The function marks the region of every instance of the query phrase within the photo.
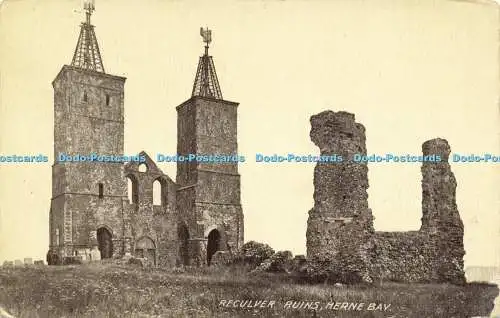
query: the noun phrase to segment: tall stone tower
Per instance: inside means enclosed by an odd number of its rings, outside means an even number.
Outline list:
[[[422,151],[424,156],[439,155],[442,161],[437,162],[424,162],[421,168],[422,176],[422,223],[420,231],[427,236],[429,246],[428,250],[433,257],[430,262],[435,273],[433,279],[439,282],[451,282],[457,284],[462,284],[466,283],[463,258],[465,254],[463,241],[464,231],[464,226],[460,216],[456,202],[456,192],[457,182],[448,161],[451,151],[450,144],[444,139],[437,138],[423,142]]]
[[[186,246],[186,253],[190,254],[185,261],[193,264],[210,264],[211,257],[218,250],[233,251],[243,244],[243,215],[240,198],[240,176],[238,172],[238,162],[203,162],[194,160],[192,161],[178,161],[176,181],[179,187],[177,194],[177,209],[181,219],[179,231],[181,246]],[[223,99],[212,58],[207,52],[211,41],[211,31],[202,29],[200,31],[206,45],[204,54],[200,58],[191,98],[177,107],[178,118],[177,127],[177,152],[179,156],[196,155],[214,156],[219,155],[237,155],[237,111],[238,103],[227,101]]]
[[[309,212],[308,225],[306,234],[307,242],[307,255],[308,259],[319,262],[329,270],[332,279],[347,283],[359,281],[372,281],[370,270],[373,246],[372,237],[374,233],[372,213],[368,205],[368,172],[367,163],[354,163],[354,154],[366,155],[365,132],[364,126],[356,122],[353,114],[342,112],[325,111],[311,117],[311,128],[310,135],[311,139],[320,149],[321,155],[329,156],[338,155],[342,157],[343,162],[318,162],[314,171],[314,208]]]
[[[68,156],[111,155],[123,155],[124,143],[124,86],[125,78],[105,73],[93,26],[90,21],[94,6],[92,2],[85,2],[86,21],[81,24],[81,29],[71,65],[64,65],[52,84],[54,89],[54,155],[55,161],[52,168],[52,196],[50,214],[50,244],[49,255],[62,257],[73,255],[90,255],[89,250],[99,248],[101,258],[107,258],[121,254],[123,227],[123,203],[127,196],[127,185],[123,173],[123,164],[118,162],[82,161],[60,161],[62,153]]]

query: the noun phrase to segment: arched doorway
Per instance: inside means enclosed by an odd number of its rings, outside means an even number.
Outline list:
[[[111,258],[113,253],[113,249],[112,236],[111,232],[106,228],[102,227],[97,230],[97,236],[98,246],[100,251],[101,257],[101,259]]]
[[[135,247],[135,256],[139,258],[146,258],[149,265],[155,266],[156,264],[156,248],[154,243],[152,239],[148,237],[142,237],[136,242]]]
[[[189,232],[187,226],[184,224],[180,224],[178,228],[179,251],[179,255],[182,265],[189,265]]]
[[[215,229],[210,232],[208,236],[207,251],[207,264],[210,265],[212,256],[219,250],[220,250],[220,242],[221,236],[218,230],[216,229]]]

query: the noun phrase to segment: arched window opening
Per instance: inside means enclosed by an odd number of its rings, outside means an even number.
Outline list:
[[[83,93],[83,97],[82,98],[83,102],[87,102],[88,100],[87,92],[85,90]]]
[[[161,198],[162,187],[161,183],[158,179],[153,182],[153,205],[162,205],[162,196]]]
[[[166,182],[162,179],[156,179],[153,183],[153,205],[160,206],[165,206],[167,201],[167,186]]]
[[[141,172],[147,172],[148,168],[146,164],[145,163],[141,163],[138,168],[138,171]]]
[[[137,180],[133,175],[129,175],[128,177],[127,175],[127,191],[129,203],[133,204],[137,204],[139,200],[138,199],[138,184]]]
[[[111,101],[111,98],[109,94],[106,94],[105,99],[106,97],[106,106],[109,106]]]

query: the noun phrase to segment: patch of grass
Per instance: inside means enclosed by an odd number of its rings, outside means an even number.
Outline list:
[[[498,288],[491,284],[474,283],[463,286],[445,285],[384,283],[377,287],[355,286],[307,285],[294,283],[287,275],[259,274],[249,274],[245,267],[162,269],[145,269],[110,263],[94,263],[82,265],[18,268],[0,268],[0,306],[16,317],[281,317],[285,316],[302,317],[456,317],[487,316],[492,309],[494,299],[498,294]],[[221,306],[222,300],[254,301],[274,301],[274,305],[260,308],[245,308]],[[337,302],[363,303],[361,310],[348,310],[333,306]],[[391,305],[387,310],[368,310],[370,303]]]

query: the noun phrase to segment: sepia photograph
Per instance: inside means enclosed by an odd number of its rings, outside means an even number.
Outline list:
[[[220,0],[212,1],[190,0],[0,0],[0,318],[91,317],[329,317],[444,318],[500,317],[500,6],[493,0]]]

